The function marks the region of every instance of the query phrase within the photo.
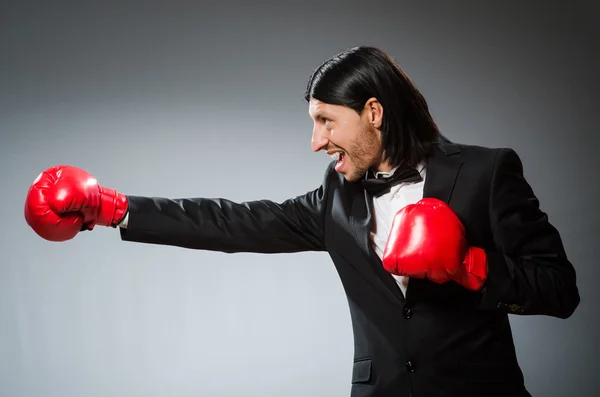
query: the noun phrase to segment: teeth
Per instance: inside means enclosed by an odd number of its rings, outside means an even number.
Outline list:
[[[330,157],[335,160],[338,161],[342,153],[341,152],[337,152],[332,154],[331,153]]]

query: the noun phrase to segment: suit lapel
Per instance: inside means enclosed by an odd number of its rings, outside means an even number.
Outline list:
[[[368,267],[361,269],[367,278],[372,278],[375,274],[375,282],[381,284],[385,287],[382,290],[389,300],[395,303],[404,301],[404,297],[395,280],[383,267],[381,260],[373,249],[371,244],[370,233],[372,226],[371,198],[361,186],[354,196],[351,213],[350,224],[355,239],[360,249],[367,259]]]
[[[428,161],[427,166],[427,172],[423,194],[423,198],[437,198],[449,204],[456,180],[462,164],[462,160],[460,155],[460,151],[457,145],[442,137]]]
[[[370,234],[372,223],[371,198],[362,187],[357,187],[357,191],[354,197],[351,210],[350,225],[355,239],[366,258],[370,269],[364,269],[368,277],[375,274],[378,282],[384,285],[384,294],[395,303],[403,303],[405,299],[394,277],[384,269],[380,259],[371,246]],[[423,197],[434,197],[449,203],[451,196],[462,162],[459,149],[455,144],[442,137],[436,146],[432,155],[428,160],[426,178],[424,186]]]

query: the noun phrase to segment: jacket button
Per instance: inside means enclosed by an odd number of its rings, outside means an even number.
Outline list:
[[[407,307],[406,306],[403,310],[403,315],[405,319],[410,319],[412,317],[413,313],[412,309]]]
[[[411,360],[406,362],[406,367],[408,371],[408,372],[413,373],[415,372],[415,367]]]

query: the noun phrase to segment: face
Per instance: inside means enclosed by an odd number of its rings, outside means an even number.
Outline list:
[[[381,134],[380,130],[383,113],[381,106],[375,99],[369,100],[360,114],[353,110],[344,106],[327,104],[312,98],[309,104],[309,114],[313,121],[312,146],[313,151],[317,152],[323,150],[337,160],[335,167],[336,171],[344,175],[348,181],[357,181],[361,179],[370,167],[383,171],[389,171],[385,164],[381,163],[380,155],[381,141]]]

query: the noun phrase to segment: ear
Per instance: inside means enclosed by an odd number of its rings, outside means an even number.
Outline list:
[[[377,99],[373,97],[368,100],[365,105],[364,109],[365,115],[366,113],[367,120],[374,128],[379,129],[381,128],[383,117],[383,107]]]

